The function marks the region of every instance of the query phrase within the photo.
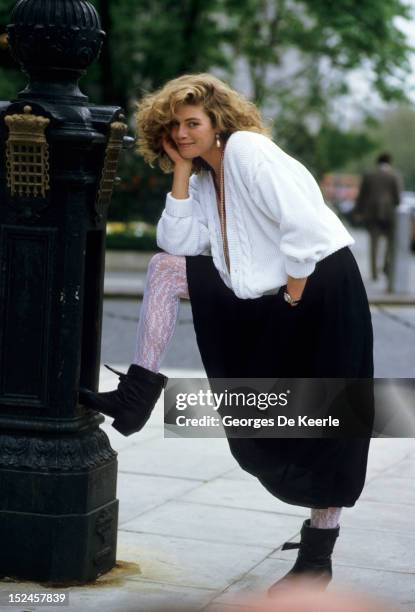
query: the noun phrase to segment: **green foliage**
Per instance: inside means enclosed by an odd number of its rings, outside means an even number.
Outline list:
[[[5,100],[12,100],[16,98],[19,91],[23,89],[26,84],[27,80],[21,72],[17,72],[14,68],[13,70],[6,70],[0,71],[0,99]]]
[[[415,109],[408,107],[400,107],[386,113],[378,128],[378,137],[380,141],[382,149],[390,151],[394,158],[396,167],[402,172],[404,179],[406,189],[415,190],[415,171],[414,154],[415,132]]]
[[[327,123],[323,125],[317,140],[316,153],[317,166],[316,171],[317,175],[321,176],[325,173],[343,168],[346,163],[351,159],[359,159],[366,154],[373,152],[378,145],[375,139],[364,131],[351,131],[345,132],[341,130],[335,125]]]
[[[242,61],[246,69],[247,89],[268,118],[274,123],[276,140],[313,170],[316,175],[345,166],[349,160],[364,158],[376,145],[376,141],[391,142],[392,135],[344,129],[334,120],[336,105],[348,99],[348,75],[363,67],[371,87],[386,101],[405,99],[405,80],[409,71],[408,57],[411,51],[396,23],[396,18],[410,19],[411,15],[405,0],[241,0],[151,0],[92,0],[100,14],[107,36],[99,61],[89,68],[87,76],[82,79],[81,87],[96,104],[120,104],[130,113],[135,99],[161,85],[169,79],[187,72],[214,71],[233,84]],[[112,219],[141,218],[156,222],[172,178],[145,166],[139,158],[130,152],[125,152],[119,171],[122,183],[115,193],[110,210]],[[24,77],[15,68],[7,52],[0,50],[0,64],[4,69],[0,77],[0,97],[9,100],[24,85]],[[14,2],[0,0],[0,34],[8,20]],[[409,164],[405,173],[410,175]]]
[[[123,234],[120,235],[108,236],[106,240],[106,250],[123,251],[141,251],[148,252],[161,251],[158,247],[155,239],[148,236],[140,237],[131,236]]]
[[[396,17],[410,18],[410,10],[402,0],[281,0],[267,1],[249,0],[241,3],[237,0],[225,0],[228,14],[233,16],[235,28],[233,41],[234,57],[243,56],[246,61],[253,96],[273,121],[275,138],[287,151],[300,159],[319,177],[325,172],[341,168],[351,159],[360,159],[377,147],[376,135],[368,134],[365,126],[360,130],[349,130],[338,124],[338,104],[347,104],[349,89],[347,77],[352,71],[363,67],[372,87],[384,100],[405,100],[405,80],[410,69],[408,58],[412,50],[396,24]]]
[[[213,66],[229,68],[229,61],[220,45],[226,37],[226,30],[221,26],[220,14],[222,7],[222,0],[210,0],[209,4],[202,0],[151,0],[125,0],[118,2],[107,0],[94,0],[93,3],[101,14],[106,16],[104,26],[109,35],[108,40],[109,50],[105,63],[101,67],[101,76],[110,82],[115,96],[107,93],[105,102],[108,103],[108,95],[122,103],[127,104],[144,93],[158,87],[169,79],[188,72],[207,71]]]
[[[12,10],[16,2],[8,0],[0,0],[0,69],[0,99],[5,100],[12,100],[16,97],[18,92],[24,88],[27,79],[20,71],[18,65],[14,60],[5,44],[6,26],[9,23]]]
[[[276,140],[280,146],[291,153],[296,158],[301,160],[317,179],[321,179],[325,173],[342,170],[351,159],[361,160],[364,156],[378,148],[378,141],[364,129],[344,131],[334,124],[328,121],[322,125],[317,134],[310,133],[309,129],[301,120],[294,123],[285,122],[279,132],[279,136]]]
[[[288,70],[288,80],[292,88],[298,78],[307,78],[310,58],[315,69],[319,70],[323,92],[325,77],[330,71],[330,78],[365,65],[373,71],[372,84],[386,100],[402,96],[406,76],[410,70],[408,55],[411,49],[395,22],[396,17],[411,19],[410,8],[401,0],[301,0],[247,0],[241,4],[238,0],[225,0],[225,6],[234,23],[233,41],[236,55],[241,55],[247,59],[256,102],[262,103],[275,92],[275,83],[281,85],[281,73],[274,82],[269,70],[280,65],[288,52],[297,51],[294,64],[298,63],[298,70]]]
[[[157,223],[161,210],[164,205],[165,195],[171,188],[171,176],[158,172],[146,165],[138,155],[130,150],[122,153],[118,173],[121,178],[121,182],[115,189],[109,211],[109,218],[114,221],[129,221],[135,219],[142,219],[150,223]]]
[[[16,3],[15,1],[11,0],[0,0],[0,24],[4,24],[4,26],[8,24],[10,20],[10,16],[13,9]]]
[[[261,105],[276,94],[270,69],[280,66],[287,53],[294,50],[299,53],[299,65],[296,74],[289,73],[288,79],[292,86],[299,77],[307,77],[310,60],[322,78],[328,65],[339,73],[360,67],[364,64],[373,69],[373,85],[386,98],[402,95],[405,76],[409,73],[408,54],[410,49],[395,22],[396,17],[411,18],[410,10],[403,0],[258,0],[210,0],[209,4],[201,0],[121,0],[93,0],[107,31],[105,64],[90,71],[84,82],[84,88],[95,88],[95,103],[108,103],[109,99],[101,99],[96,84],[106,79],[111,81],[114,92],[123,101],[133,99],[143,91],[152,90],[171,78],[188,71],[201,71],[221,68],[230,76],[234,67],[234,59],[242,57],[247,61],[256,102]],[[0,24],[7,25],[14,3],[9,0],[0,0]],[[321,59],[326,59],[326,67],[316,66]]]
[[[318,37],[322,42],[321,51],[327,54],[335,66],[348,70],[359,67],[363,59],[367,59],[374,72],[374,85],[384,99],[391,99],[402,96],[405,77],[410,69],[407,53],[411,50],[406,42],[404,34],[396,27],[395,18],[399,17],[411,19],[410,7],[400,0],[338,0],[330,2],[322,0],[305,0],[310,13],[316,20],[313,39],[316,43]]]
[[[398,106],[387,111],[375,122],[368,129],[369,137],[378,143],[375,151],[368,155],[363,156],[359,163],[350,162],[346,167],[348,170],[359,173],[372,167],[375,161],[375,157],[382,151],[387,151],[391,153],[394,159],[394,166],[402,173],[405,189],[415,191],[415,172],[414,153],[415,131],[415,108],[408,106]]]
[[[151,251],[160,250],[157,245],[156,236],[156,228],[146,223],[138,222],[127,223],[123,222],[117,223],[112,222],[107,224],[106,248],[113,250],[128,250]]]
[[[149,235],[139,236],[135,236],[128,233],[119,233],[112,235],[107,235],[106,242],[106,249],[113,250],[117,250],[156,251],[160,250],[157,245],[155,237]]]

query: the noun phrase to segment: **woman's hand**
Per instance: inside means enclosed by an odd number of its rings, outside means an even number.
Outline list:
[[[307,282],[308,277],[297,279],[299,278],[294,278],[288,275],[287,284],[287,291],[293,300],[297,300],[301,299],[303,292]]]
[[[162,138],[162,145],[164,150],[171,160],[175,165],[175,167],[182,166],[191,171],[192,165],[192,159],[189,160],[182,157],[179,152],[171,137],[166,134]]]
[[[173,141],[166,133],[162,138],[162,143],[164,150],[174,164],[174,171],[172,188],[171,193],[174,198],[179,199],[189,199],[189,180],[192,173],[192,159],[188,160],[183,158],[180,154]]]

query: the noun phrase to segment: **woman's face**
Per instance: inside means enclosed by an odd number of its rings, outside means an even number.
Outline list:
[[[180,154],[183,158],[191,159],[199,156],[203,156],[215,146],[215,131],[209,116],[205,112],[202,105],[192,105],[184,104],[178,107],[173,121],[171,125],[170,135],[177,147]]]

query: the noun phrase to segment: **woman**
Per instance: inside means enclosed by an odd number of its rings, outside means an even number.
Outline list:
[[[81,392],[82,402],[115,418],[113,425],[127,435],[143,427],[167,379],[158,372],[163,355],[175,327],[179,297],[190,297],[198,346],[209,379],[235,377],[328,377],[373,378],[371,317],[363,282],[349,247],[354,241],[334,213],[325,204],[317,184],[305,167],[282,151],[269,137],[256,107],[220,80],[206,74],[182,76],[167,83],[162,89],[145,97],[137,108],[139,150],[150,165],[157,162],[165,172],[173,172],[173,184],[157,227],[157,244],[166,252],[157,254],[150,263],[139,325],[135,359],[127,374],[121,374],[118,390],[107,393]],[[297,560],[290,572],[270,588],[273,593],[305,573],[323,589],[331,579],[331,555],[339,530],[339,518],[342,506],[353,506],[361,493],[365,477],[369,439],[290,439],[228,438],[231,451],[243,469],[255,475],[272,494],[288,503],[311,508],[311,518],[303,523]]]

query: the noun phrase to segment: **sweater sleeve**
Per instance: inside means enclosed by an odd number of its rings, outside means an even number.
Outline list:
[[[172,196],[170,191],[167,195],[165,207],[158,222],[156,234],[157,238],[157,245],[166,252],[175,255],[198,255],[210,251],[210,241],[207,220],[203,212],[199,199],[197,183],[197,176],[191,175],[189,183],[189,198],[183,199],[177,199]]]
[[[325,203],[319,187],[309,171],[301,164],[283,153],[278,159],[261,159],[252,175],[253,186],[256,202],[263,212],[280,226],[280,248],[284,261],[286,273],[295,278],[305,278],[313,272],[316,264],[324,255],[331,246],[334,233],[342,231],[341,223]]]

